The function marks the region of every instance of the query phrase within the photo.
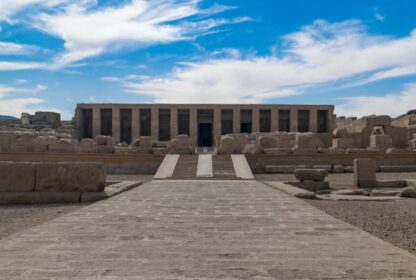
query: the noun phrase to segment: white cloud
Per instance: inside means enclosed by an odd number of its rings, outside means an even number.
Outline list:
[[[298,32],[283,36],[283,49],[279,50],[282,56],[271,55],[262,57],[251,54],[247,57],[239,57],[230,53],[228,58],[216,59],[212,58],[196,63],[182,63],[168,75],[150,78],[142,78],[135,81],[128,79],[121,80],[127,91],[152,97],[155,102],[189,102],[246,103],[250,102],[259,103],[270,99],[299,94],[312,88],[328,83],[346,84],[354,80],[360,82],[368,82],[387,78],[412,74],[416,66],[416,32],[412,32],[409,36],[401,38],[393,38],[368,34],[365,27],[359,21],[353,20],[337,23],[329,23],[318,19],[311,25],[305,26]]]
[[[0,85],[0,98],[5,96],[5,95],[13,92],[17,90],[17,89],[12,87],[6,86],[4,86]]]
[[[416,84],[409,84],[402,92],[389,94],[382,96],[359,96],[343,98],[344,102],[343,104],[336,106],[336,113],[340,116],[355,116],[360,117],[371,114],[383,115],[398,116],[412,109],[416,109]]]
[[[373,13],[374,16],[377,21],[383,22],[385,20],[385,16],[382,14],[378,8],[374,8]]]
[[[35,92],[39,92],[47,90],[48,88],[47,86],[40,84],[36,85],[36,86],[34,90]]]
[[[8,42],[0,42],[0,55],[25,55],[32,54],[38,51],[39,51],[40,48],[36,46],[27,45],[23,44],[19,44]]]
[[[31,62],[16,62],[4,61],[0,61],[0,72],[3,71],[10,71],[25,70],[38,69],[42,69],[47,68],[47,65],[45,63]]]
[[[205,17],[232,8],[218,5],[214,5],[211,9],[199,9],[199,0],[132,0],[122,5],[98,7],[96,1],[75,1],[65,6],[63,11],[52,13],[42,13],[35,16],[34,26],[40,30],[64,40],[66,52],[57,58],[56,63],[57,68],[86,58],[96,56],[106,52],[128,47],[137,48],[157,44],[162,44],[191,39],[195,36],[203,34],[221,25],[238,23],[249,20],[249,18],[223,19],[205,19]]]
[[[55,7],[69,0],[0,0],[0,21],[7,21],[12,24],[15,20],[13,18],[14,15],[27,8],[35,6],[39,6],[48,8]]]

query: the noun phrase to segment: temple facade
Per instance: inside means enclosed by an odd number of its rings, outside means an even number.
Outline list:
[[[199,147],[209,147],[214,145],[214,140],[222,135],[235,133],[270,132],[274,131],[291,132],[313,132],[326,133],[332,131],[334,120],[333,114],[334,106],[330,105],[283,105],[273,104],[251,105],[229,104],[225,105],[215,104],[78,104],[75,113],[75,124],[78,138],[93,138],[97,135],[103,135],[112,136],[116,142],[123,142],[130,143],[141,136],[151,136],[154,141],[167,141],[176,136],[182,134],[188,134]]]

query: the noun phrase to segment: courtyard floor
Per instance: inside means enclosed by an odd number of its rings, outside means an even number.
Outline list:
[[[305,202],[268,187],[257,181],[208,181],[153,181],[115,197],[96,203],[32,228],[0,240],[0,279],[48,279],[52,278],[79,279],[281,279],[416,279],[416,257],[351,225],[336,219]]]

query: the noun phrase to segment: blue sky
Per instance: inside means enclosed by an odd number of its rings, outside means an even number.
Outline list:
[[[371,114],[388,114],[396,116],[416,107],[416,2],[412,0],[336,0],[238,0],[106,0],[0,0],[0,114],[19,116],[22,111],[52,110],[61,112],[66,119],[71,118],[77,103],[150,103],[273,103],[334,104],[338,115],[359,116]]]

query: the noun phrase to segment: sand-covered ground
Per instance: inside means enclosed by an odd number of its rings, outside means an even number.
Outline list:
[[[358,227],[394,245],[416,254],[416,199],[398,199],[400,200],[387,202],[377,201],[339,201],[317,200],[304,200],[309,203],[335,217]],[[353,173],[345,173],[343,174],[330,174],[327,179],[333,188],[353,188]],[[416,173],[377,173],[377,180],[393,180],[416,179]],[[260,174],[255,176],[258,180],[271,181],[295,181],[294,175],[289,174]]]

